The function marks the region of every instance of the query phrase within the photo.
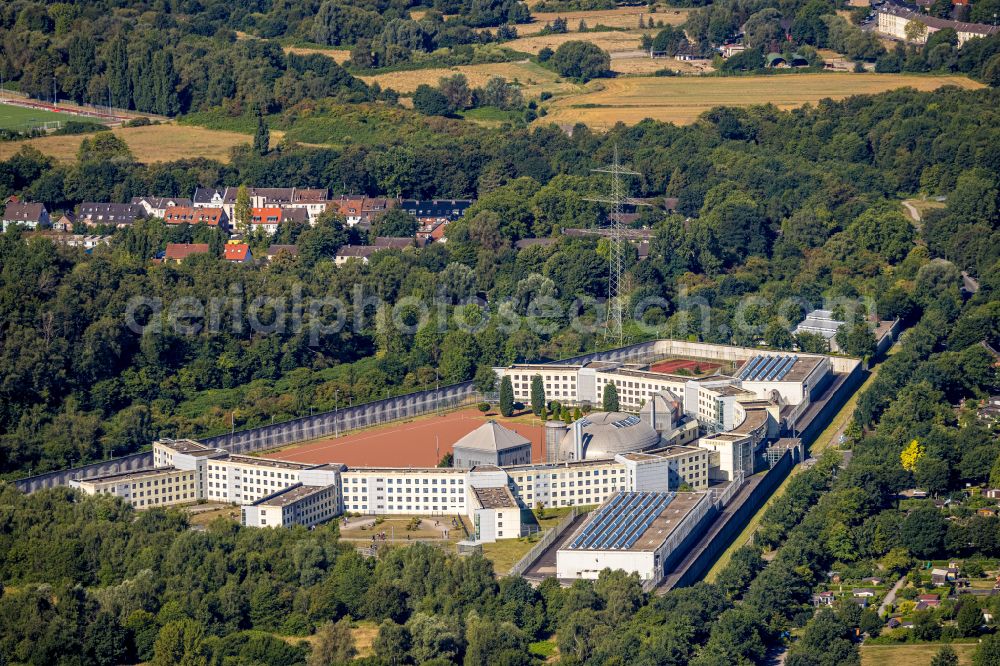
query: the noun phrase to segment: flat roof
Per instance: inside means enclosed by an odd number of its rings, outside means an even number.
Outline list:
[[[273,506],[284,507],[303,499],[328,489],[330,486],[311,486],[295,485],[254,502],[251,506]]]
[[[240,464],[254,465],[284,469],[290,469],[299,470],[312,468],[315,465],[295,462],[256,457],[230,454],[226,460]]]
[[[84,482],[91,483],[95,482],[124,481],[180,472],[194,472],[194,470],[181,470],[175,467],[170,466],[168,467],[163,467],[119,473],[83,478],[74,480],[78,482]]]
[[[472,489],[477,499],[484,509],[509,508],[516,508],[517,504],[507,487],[501,487],[477,488]]]
[[[420,467],[357,467],[349,468],[344,473],[358,472],[361,473],[376,473],[381,472],[386,473],[390,472],[399,473],[411,472],[422,473],[463,474],[469,473],[469,469],[458,468]]]
[[[158,440],[157,443],[178,453],[191,454],[196,454],[215,451],[193,440],[187,439],[172,440],[166,439],[164,440]]]
[[[803,356],[795,354],[758,354],[747,361],[736,375],[744,382],[801,382],[819,366],[823,359],[816,356]]]
[[[736,434],[747,434],[753,430],[767,423],[768,413],[766,409],[758,408],[746,409],[746,418],[729,432]]]
[[[560,550],[571,551],[584,551],[651,552],[660,547],[682,521],[705,496],[705,492],[674,492],[666,493],[644,492],[619,492],[597,510],[592,513],[588,519],[564,544]]]

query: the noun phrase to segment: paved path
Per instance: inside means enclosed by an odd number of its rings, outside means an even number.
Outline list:
[[[902,576],[890,590],[886,595],[879,607],[877,613],[881,616],[886,612],[889,605],[893,603],[899,590],[906,584],[906,576]]]

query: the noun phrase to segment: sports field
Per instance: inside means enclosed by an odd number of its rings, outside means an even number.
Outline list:
[[[9,104],[0,104],[0,129],[24,131],[37,127],[42,127],[46,123],[75,121],[83,123],[96,123],[94,119],[63,113],[52,112],[41,109],[27,108]]]
[[[326,438],[282,449],[264,456],[285,460],[309,463],[322,463],[335,462],[355,466],[431,467],[437,464],[442,456],[451,451],[455,442],[492,418],[532,441],[532,460],[541,461],[544,456],[544,433],[539,421],[532,425],[529,419],[518,417],[506,419],[496,414],[485,416],[476,409],[467,409],[439,415],[425,416],[365,430],[337,438]]]
[[[165,124],[126,128],[117,128],[111,131],[124,138],[138,161],[145,163],[163,162],[181,159],[203,157],[228,163],[230,148],[243,143],[250,143],[251,137],[244,134],[198,127]],[[70,162],[76,159],[80,143],[87,135],[51,136],[13,142],[0,142],[0,159],[6,159],[18,151],[22,145],[30,145],[60,161]],[[271,131],[272,142],[276,143],[281,133]]]
[[[537,122],[570,125],[581,122],[596,128],[609,128],[618,122],[634,124],[646,118],[682,124],[694,122],[701,113],[715,106],[745,106],[771,103],[782,109],[790,109],[826,98],[840,99],[857,94],[872,94],[907,86],[926,91],[949,85],[970,89],[981,88],[982,84],[962,76],[931,76],[899,74],[811,73],[737,77],[693,77],[627,78],[591,81],[584,92],[564,96],[554,100],[548,107],[549,114]]]

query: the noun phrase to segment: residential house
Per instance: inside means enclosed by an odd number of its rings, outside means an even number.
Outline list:
[[[6,232],[10,228],[16,225],[29,229],[35,230],[49,226],[50,220],[48,212],[43,203],[25,203],[13,202],[8,203],[2,217],[2,231]]]
[[[77,220],[90,227],[107,225],[122,228],[129,226],[139,219],[149,217],[144,207],[138,204],[128,204],[85,202],[78,206],[76,212]]]
[[[379,249],[399,249],[401,250],[413,247],[422,247],[424,242],[416,238],[400,237],[378,237],[373,241],[373,246]]]
[[[326,211],[329,201],[329,194],[327,189],[317,189],[295,188],[289,208],[294,209],[306,210],[308,222],[313,223],[321,215]]]
[[[997,509],[992,507],[983,507],[978,509],[977,510],[977,514],[982,517],[986,517],[991,518],[997,516]]]
[[[397,205],[395,200],[382,197],[367,197],[363,195],[340,195],[342,196],[329,202],[330,206],[334,207],[338,214],[344,217],[347,225],[352,226],[359,224],[371,224],[387,211]]]
[[[965,22],[939,18],[890,2],[885,2],[875,10],[877,19],[876,26],[877,32],[897,40],[922,44],[926,43],[929,36],[937,31],[950,28],[956,32],[958,45],[960,48],[970,39],[1000,34],[1000,26]],[[912,41],[907,34],[907,26],[913,22],[921,23],[926,27]]]
[[[180,263],[192,255],[201,254],[210,254],[210,246],[206,243],[168,243],[166,249],[164,260],[169,262]]]
[[[301,210],[305,212],[306,220],[311,223],[323,213],[331,202],[328,201],[328,191],[324,189],[296,188],[265,188],[247,187],[251,208],[278,208],[284,210]],[[239,187],[227,187],[221,190],[210,188],[197,188],[193,198],[193,205],[197,207],[222,207],[230,220],[234,219],[235,204],[239,191]]]
[[[140,205],[144,208],[148,216],[164,219],[168,208],[178,207],[192,207],[193,203],[190,198],[178,197],[165,197],[147,196],[145,197],[133,197],[130,203]]]
[[[74,231],[74,226],[76,222],[76,214],[72,211],[65,211],[56,221],[52,222],[52,228],[54,231],[70,233]]]
[[[285,255],[289,257],[298,257],[298,249],[296,245],[292,245],[272,244],[267,251],[266,257],[268,261],[272,261],[280,255]]]
[[[261,230],[265,232],[269,235],[273,235],[277,232],[278,226],[282,218],[282,210],[277,207],[253,207],[251,217],[251,228],[255,230]]]
[[[996,499],[1000,500],[1000,488],[992,488],[983,490],[983,496],[990,499]],[[991,401],[996,400],[997,403],[1000,404],[1000,396],[995,396],[990,398]]]
[[[867,588],[862,588],[858,589],[852,589],[852,596],[856,598],[873,598],[875,595],[875,591],[871,589]]]
[[[222,207],[215,207],[171,206],[164,210],[162,217],[167,224],[202,224],[227,230],[230,221]]]
[[[224,248],[224,258],[228,261],[234,263],[251,263],[253,260],[249,245],[237,242],[228,242]]]
[[[373,246],[345,245],[338,249],[335,255],[335,265],[341,266],[351,260],[359,260],[364,263],[368,263],[369,257],[380,249]]]
[[[435,199],[433,200],[401,200],[399,207],[414,217],[422,226],[434,223],[441,223],[446,224],[462,217],[467,209],[475,202],[471,200],[455,200]]]
[[[308,211],[302,208],[283,208],[281,222],[288,224],[300,224],[305,225],[311,222]]]
[[[828,607],[833,605],[835,601],[835,594],[831,591],[825,591],[812,596],[813,605],[816,607],[826,606]]]

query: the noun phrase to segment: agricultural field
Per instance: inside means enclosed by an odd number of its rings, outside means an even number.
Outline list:
[[[350,49],[339,49],[311,47],[285,46],[283,49],[285,53],[290,53],[298,55],[322,55],[331,58],[341,65],[350,58]]]
[[[520,83],[522,94],[528,99],[537,97],[543,91],[554,93],[570,92],[580,88],[569,82],[561,81],[556,73],[527,60],[521,62],[484,64],[390,72],[376,75],[358,77],[369,84],[376,82],[383,88],[391,88],[404,95],[411,93],[421,84],[436,86],[441,78],[458,73],[464,74],[472,87],[483,86],[492,77],[499,76],[510,82]]]
[[[207,129],[200,127],[164,124],[111,130],[125,140],[139,162],[150,163],[202,157],[228,162],[231,147],[252,141],[247,135],[234,132]],[[51,136],[15,142],[0,142],[0,160],[8,158],[19,150],[22,145],[30,145],[60,161],[69,162],[75,160],[81,141],[89,135]],[[280,133],[272,131],[272,141],[277,143]]]
[[[504,43],[504,46],[514,50],[535,55],[544,48],[557,49],[560,45],[569,41],[588,41],[609,52],[638,50],[640,48],[642,35],[647,33],[652,34],[656,30],[636,30],[579,33],[571,32],[559,34],[537,35],[522,37]]]
[[[75,121],[77,122],[99,124],[95,119],[63,113],[52,112],[42,109],[27,108],[8,104],[0,104],[0,129],[20,131],[26,131],[36,127],[41,127],[46,123]]]
[[[862,645],[860,649],[862,666],[929,666],[934,656],[943,644],[929,644],[871,645]],[[958,656],[960,666],[967,666],[972,664],[972,657],[977,645],[973,643],[954,643],[950,645]]]
[[[651,14],[646,6],[639,7],[625,7],[603,10],[561,12],[541,12],[532,14],[533,23],[517,25],[518,35],[524,37],[538,34],[549,23],[557,18],[564,18],[567,22],[567,31],[577,32],[582,19],[590,29],[600,25],[615,28],[637,29],[640,16],[645,22],[651,19],[657,23],[661,21],[665,24],[678,25],[686,21],[689,8],[659,8],[656,12]],[[589,33],[582,38],[590,37]]]
[[[813,73],[764,76],[627,78],[589,82],[585,92],[563,96],[548,105],[548,115],[537,122],[545,123],[572,124],[583,122],[595,128],[608,128],[619,122],[634,124],[646,118],[683,124],[693,123],[702,112],[719,105],[740,106],[773,104],[783,109],[790,109],[826,98],[840,99],[856,94],[872,94],[906,86],[927,92],[949,84],[973,90],[983,85],[962,76],[932,76],[896,74]]]

